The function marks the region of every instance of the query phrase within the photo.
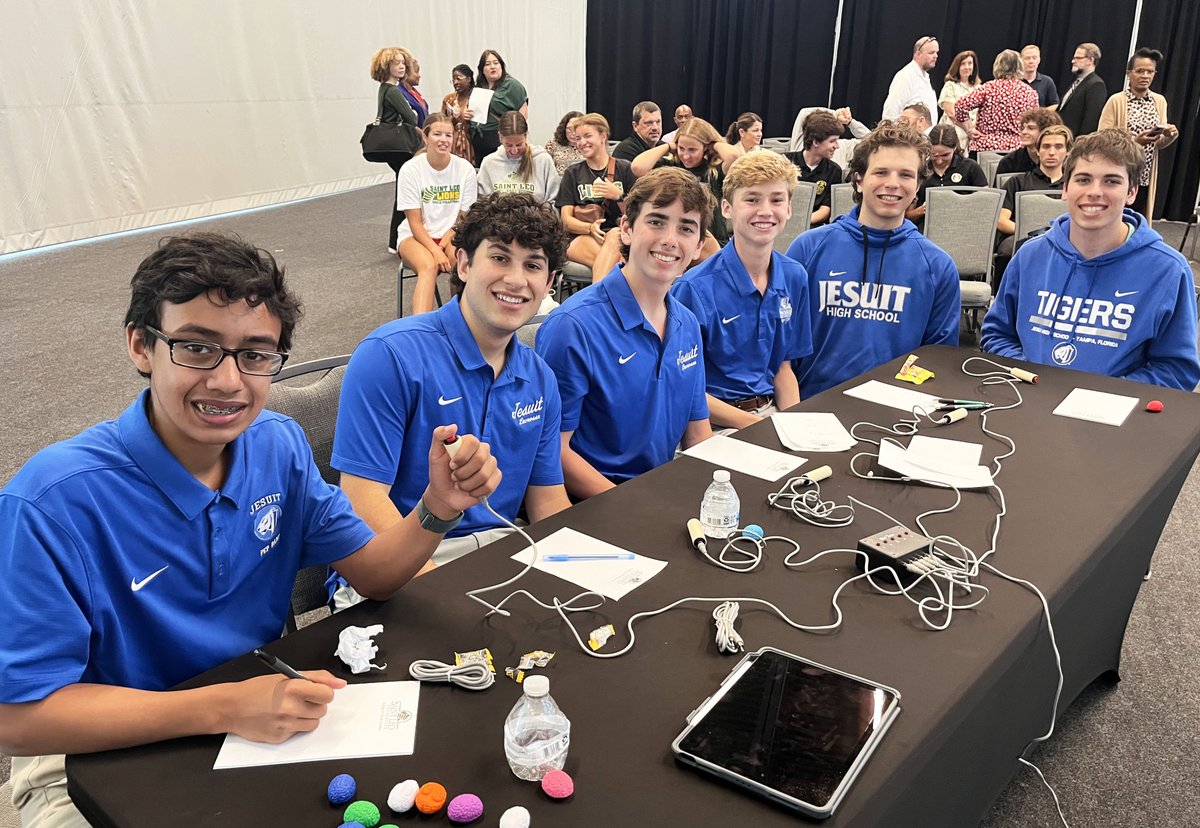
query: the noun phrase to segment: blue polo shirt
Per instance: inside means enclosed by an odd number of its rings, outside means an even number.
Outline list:
[[[344,493],[322,481],[300,427],[288,418],[265,410],[230,446],[226,484],[217,492],[198,482],[165,447],[146,419],[146,391],[118,419],[97,425],[34,456],[0,493],[0,606],[4,606],[4,623],[0,625],[0,703],[36,701],[67,685],[82,682],[161,691],[278,637],[286,616],[295,575],[299,568],[336,561],[360,549],[374,534],[353,512]]]
[[[811,328],[808,313],[808,275],[800,264],[776,252],[772,251],[767,288],[763,294],[759,293],[732,242],[701,264],[688,271],[672,288],[671,294],[689,308],[698,319],[702,335],[707,392],[725,402],[761,395],[774,395],[774,376],[785,362],[812,354]]]
[[[455,299],[433,313],[394,320],[373,332],[356,348],[344,376],[331,463],[335,469],[391,486],[390,497],[403,516],[413,510],[428,484],[428,454],[432,431],[437,426],[457,423],[459,434],[471,434],[488,443],[503,475],[499,488],[488,499],[494,509],[511,520],[516,518],[528,487],[563,484],[559,431],[561,403],[554,375],[540,357],[513,337],[508,347],[504,366],[498,377],[482,355]],[[448,536],[459,536],[502,525],[481,504],[467,510],[461,523]]]
[[[600,282],[576,294],[550,314],[537,333],[536,348],[553,370],[562,396],[562,432],[574,432],[570,446],[605,477],[615,482],[625,481],[671,460],[689,422],[708,418],[700,328],[693,313],[668,294],[666,338],[662,339],[646,320],[621,269],[617,266]]]

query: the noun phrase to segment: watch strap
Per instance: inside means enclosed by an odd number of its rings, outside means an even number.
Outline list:
[[[418,519],[422,528],[435,533],[444,534],[456,528],[464,517],[464,513],[460,512],[448,520],[441,519],[429,511],[422,497],[417,504]]]

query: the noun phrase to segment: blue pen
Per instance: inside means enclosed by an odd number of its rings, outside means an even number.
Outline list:
[[[551,562],[590,561],[621,560],[634,560],[636,556],[632,553],[624,553],[568,554],[550,554],[542,556],[544,561]]]

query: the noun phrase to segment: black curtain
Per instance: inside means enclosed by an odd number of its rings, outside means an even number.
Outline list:
[[[819,0],[589,0],[587,12],[587,110],[602,113],[611,123],[614,139],[629,135],[632,108],[639,100],[653,100],[664,109],[664,132],[674,129],[672,118],[675,107],[684,102],[722,133],[741,112],[752,111],[764,118],[764,136],[788,135],[800,107],[826,104],[838,3]]]
[[[1148,3],[1144,4],[1137,44],[1159,49],[1165,56],[1151,89],[1167,97],[1169,120],[1180,129],[1180,138],[1160,156],[1156,215],[1173,220],[1185,220],[1193,214],[1200,174],[1200,120],[1198,110],[1200,91],[1200,4],[1192,1],[1184,3]]]

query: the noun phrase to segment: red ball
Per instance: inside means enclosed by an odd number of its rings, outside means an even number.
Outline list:
[[[1163,402],[1156,400],[1152,400],[1146,405],[1146,410],[1150,412],[1157,413],[1163,411],[1164,407]]]
[[[574,785],[572,777],[562,770],[550,770],[541,781],[542,790],[550,797],[556,799],[564,799],[571,796],[574,791]]]

